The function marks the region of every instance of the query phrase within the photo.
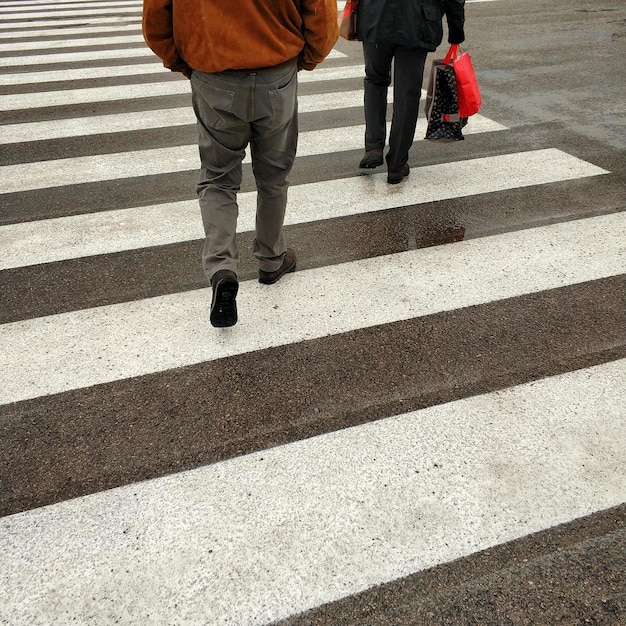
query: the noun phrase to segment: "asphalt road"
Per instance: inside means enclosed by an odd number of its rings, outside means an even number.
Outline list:
[[[470,119],[463,142],[443,145],[425,142],[422,119],[410,157],[411,175],[401,185],[387,187],[383,168],[361,177],[356,167],[362,154],[362,57],[359,43],[341,41],[319,70],[299,77],[300,143],[292,178],[285,235],[298,254],[298,271],[270,287],[259,285],[251,250],[255,196],[250,164],[245,162],[240,211],[240,322],[232,329],[215,331],[208,323],[209,291],[199,263],[203,235],[196,205],[197,151],[187,82],[161,69],[140,38],[140,3],[135,0],[4,0],[0,2],[0,615],[2,624],[316,624],[533,625],[626,624],[626,104],[626,6],[618,0],[498,0],[467,2],[465,50],[471,53],[484,101],[479,115]]]

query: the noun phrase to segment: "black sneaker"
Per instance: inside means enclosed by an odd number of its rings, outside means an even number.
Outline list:
[[[236,296],[238,292],[238,282],[236,274],[229,270],[218,270],[213,276],[211,280],[212,292],[212,299],[210,313],[210,321],[213,327],[227,327],[234,326],[237,322],[237,317]]]

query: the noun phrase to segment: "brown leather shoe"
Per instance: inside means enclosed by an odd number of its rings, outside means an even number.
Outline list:
[[[236,274],[229,270],[219,270],[211,277],[212,295],[212,299],[210,311],[210,321],[213,327],[227,327],[234,326],[237,322],[237,314],[236,297],[238,290],[238,282]]]
[[[294,249],[288,248],[283,258],[282,264],[275,272],[267,272],[259,269],[259,282],[265,284],[272,284],[278,281],[286,273],[294,272],[296,268],[296,255]]]
[[[403,179],[409,175],[410,167],[406,162],[401,171],[388,171],[387,184],[396,184],[400,183]]]
[[[379,148],[365,152],[363,157],[359,164],[359,168],[364,169],[372,169],[377,167],[383,164],[383,150]]]

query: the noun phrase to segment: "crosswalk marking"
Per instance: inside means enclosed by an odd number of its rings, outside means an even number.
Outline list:
[[[135,5],[130,7],[122,6],[109,5],[105,8],[67,9],[54,9],[50,11],[39,11],[28,13],[28,19],[40,19],[50,17],[89,17],[103,15],[130,13],[134,15],[141,15],[141,5]],[[5,20],[22,18],[25,15],[21,12],[5,12],[1,15]]]
[[[626,421],[604,417],[617,409],[614,390],[626,388],[626,359],[346,429],[155,480],[110,490],[1,519],[0,550],[4,556],[5,615],[26,614],[86,622],[94,607],[129,624],[142,624],[147,612],[154,623],[264,624],[413,573],[615,505],[626,499],[620,443],[626,439]]]
[[[41,71],[36,73],[38,83],[53,82],[59,82],[128,76],[147,74],[163,74],[165,68],[160,64],[151,62],[146,63],[118,66],[86,68],[76,68],[63,70]],[[33,84],[34,72],[25,72],[0,75],[0,86]]]
[[[0,57],[0,67],[21,66],[38,65],[56,63],[65,63],[87,61],[100,61],[106,59],[131,58],[142,57],[152,58],[152,52],[144,46],[138,45],[138,47],[122,49],[106,49],[89,52],[69,52],[53,54],[28,55],[4,57]],[[329,59],[333,59],[346,57],[347,55],[335,49],[326,57]]]
[[[0,343],[12,347],[0,356],[0,404],[4,404],[267,348],[349,331],[607,277],[626,272],[626,243],[622,235],[626,226],[626,214],[612,214],[462,242],[453,245],[416,250],[298,273],[296,281],[289,277],[273,288],[253,282],[243,283],[238,300],[243,319],[234,328],[219,332],[207,326],[206,315],[210,294],[204,289],[7,324],[0,327]],[[381,293],[385,293],[385,306],[380,306]],[[254,332],[261,325],[264,333]]]
[[[113,4],[108,2],[93,2],[89,3],[89,8],[84,10],[74,10],[83,3],[78,2],[61,4],[56,4],[52,0],[49,2],[39,1],[36,6],[28,6],[21,3],[10,2],[6,3],[0,3],[0,13],[6,19],[13,19],[17,17],[23,17],[26,13],[29,19],[47,17],[48,13],[40,11],[41,7],[47,4],[53,5],[55,14],[59,13],[64,16],[81,17],[85,15],[99,15],[114,11],[118,13],[141,11],[141,3],[133,2],[122,2]],[[338,11],[342,11],[345,5],[345,1],[338,0],[337,5]],[[487,2],[496,0],[465,0],[469,3]],[[14,12],[19,8],[19,13]]]
[[[30,19],[26,22],[4,22],[2,25],[2,31],[18,30],[41,28],[59,27],[70,26],[74,26],[78,23],[76,19],[60,19],[32,20]],[[131,23],[137,26],[137,17],[134,15],[127,16],[107,17],[96,17],[92,19],[88,17],[80,20],[81,25],[98,24],[120,24]]]
[[[88,103],[186,94],[190,94],[190,86],[188,80],[179,80],[159,82],[157,77],[156,82],[128,86],[96,87],[39,92],[28,94],[29,109],[52,106],[64,106]],[[359,78],[363,77],[363,66],[350,66],[339,69],[333,68],[326,68],[320,69],[320,75],[316,72],[309,72],[304,74],[300,82],[304,84],[320,81]],[[24,93],[14,95],[0,95],[0,111],[22,110],[24,103]],[[329,95],[337,97],[338,108],[342,108],[341,103],[345,100],[347,106],[355,106],[355,102],[362,103],[362,91],[346,91]],[[322,96],[300,96],[299,100],[304,108],[311,110],[308,102],[318,100],[323,101],[328,98],[329,93]]]
[[[0,186],[0,190],[5,193],[13,193],[27,190],[49,188],[84,183],[182,171],[197,170],[199,166],[198,148],[194,144],[171,148],[159,148],[140,151],[119,152],[111,154],[27,163],[0,167],[0,176],[5,180]],[[304,132],[300,134],[298,152],[300,157],[360,148],[363,142],[364,125],[356,125],[347,127]],[[473,126],[472,132],[489,132],[501,130],[505,127],[480,117]],[[426,128],[422,122],[415,131],[423,139]],[[249,163],[251,159],[248,151],[243,163]]]
[[[3,582],[0,623],[85,623],[97,615],[127,624],[163,623],[264,624],[625,501],[624,412],[618,390],[626,387],[626,359],[588,367],[617,356],[620,338],[606,320],[623,315],[614,291],[626,273],[626,213],[577,198],[577,208],[559,213],[535,199],[615,186],[615,174],[564,151],[551,146],[544,126],[534,142],[482,115],[471,118],[463,145],[440,149],[418,142],[411,154],[411,175],[399,186],[388,186],[384,169],[359,178],[356,167],[363,145],[362,87],[338,81],[363,79],[361,44],[340,41],[329,63],[299,77],[301,83],[315,83],[298,99],[308,128],[324,128],[301,133],[297,165],[311,182],[290,186],[287,223],[304,268],[269,287],[243,279],[238,300],[240,319],[235,328],[218,330],[207,324],[210,291],[190,268],[203,235],[197,202],[179,184],[199,168],[197,145],[177,145],[194,134],[188,82],[168,74],[140,39],[141,1],[0,1],[0,72],[2,125],[0,143],[9,147],[0,174],[0,206],[7,207],[0,233],[0,265],[5,321],[0,327],[0,424],[9,442],[0,474],[0,578]],[[536,329],[557,352],[520,365],[525,375],[511,382],[498,355],[520,352]],[[328,395],[319,412],[300,386],[265,376],[267,365],[297,371]],[[240,193],[239,229],[248,241],[254,226],[256,193]],[[466,229],[466,241],[414,249],[441,241],[439,223],[447,220]],[[363,384],[387,366],[391,372],[384,402]],[[345,375],[330,392],[318,376],[322,369]],[[477,226],[498,214],[495,206],[516,219]],[[590,330],[561,341],[579,320]],[[407,408],[432,404],[454,396],[454,401],[407,414]],[[350,407],[355,421],[345,421],[345,405],[359,396],[364,402]],[[393,357],[367,362],[386,343]],[[422,363],[405,382],[401,364]],[[129,86],[92,87],[119,76]],[[203,436],[209,442],[201,454],[187,452]],[[591,344],[572,355],[565,352],[580,339]],[[279,422],[291,431],[286,439],[274,439]],[[271,391],[251,394],[243,379]],[[192,467],[197,469],[147,481],[142,479]],[[247,250],[245,278],[254,275]],[[425,121],[420,119],[415,139],[423,138]],[[191,432],[175,429],[188,418]],[[157,181],[172,185],[163,196]],[[320,243],[325,251],[306,258]]]
[[[64,63],[123,58],[145,57],[150,59],[150,50],[146,51],[145,47],[139,46],[135,48],[119,49],[106,49],[88,52],[69,52],[53,54],[25,55],[20,56],[0,57],[0,67],[22,66],[60,63]]]
[[[383,210],[396,207],[480,194],[604,174],[607,171],[552,149],[521,154],[504,155],[417,168],[401,188],[389,189],[384,183],[384,175],[293,185],[290,190],[290,206],[295,207],[287,212],[286,224],[295,224]],[[158,245],[201,238],[203,235],[196,200],[158,205],[0,226],[0,242],[3,252],[0,258],[1,269]],[[241,231],[253,231],[256,202],[256,192],[247,192],[238,195],[240,214],[238,224]],[[168,229],[154,229],[154,223],[168,223]]]
[[[2,42],[1,46],[2,50],[11,53],[15,51],[31,51],[35,52],[48,49],[58,49],[78,47],[103,46],[145,42],[141,34],[125,35],[96,38],[72,39],[40,40],[32,42]]]
[[[163,76],[165,72],[163,66],[159,63],[151,62],[151,63],[104,67],[67,69],[60,71],[45,71],[37,72],[37,83],[79,80],[148,74],[159,74]],[[298,83],[303,84],[324,81],[363,77],[364,68],[363,64],[333,67],[318,66],[314,72],[301,72],[298,77]],[[0,76],[0,85],[32,84],[33,80],[33,72],[15,73]]]
[[[12,143],[98,134],[184,125],[196,125],[196,120],[190,106],[154,110],[88,117],[9,125],[3,129],[1,143]],[[299,96],[299,113],[308,113],[345,108],[356,108],[362,104],[362,93],[358,90],[327,93]],[[141,86],[136,91],[144,98],[148,98],[157,90],[150,87]],[[180,82],[186,93],[190,94],[189,84]],[[13,171],[2,169],[6,176],[13,176]],[[15,171],[18,176],[20,165],[4,167],[16,167]]]
[[[47,121],[19,123],[6,126],[0,136],[0,144],[5,144],[80,136],[85,136],[128,131],[196,124],[196,119],[190,106],[132,112],[121,114],[94,115],[89,117],[51,120]],[[299,113],[308,113],[345,108],[354,108],[362,106],[362,93],[358,90],[326,93],[299,96]],[[157,90],[149,86],[138,86],[133,92],[145,99],[150,98]],[[175,84],[181,84],[183,93],[190,93],[189,86],[181,81]],[[358,120],[362,119],[361,113]],[[168,91],[167,87],[162,91]],[[390,96],[389,101],[393,100]]]
[[[80,89],[52,91],[28,94],[30,108],[53,106],[63,106],[88,103],[141,98],[187,94],[191,93],[188,81],[178,80],[177,81],[159,82],[126,86],[102,87],[96,87]],[[23,108],[24,98],[23,94],[15,95],[0,95],[0,111],[19,110]]]
[[[141,33],[141,28],[134,22],[126,24],[107,25],[86,26],[74,28],[63,28],[63,34],[68,36],[81,34],[113,32],[130,31]],[[6,42],[17,39],[26,42],[38,41],[38,38],[45,37],[58,37],[60,31],[56,29],[46,29],[11,32],[0,31],[0,40],[2,46]]]
[[[26,14],[39,11],[47,4],[53,5],[52,11],[56,12],[60,10],[70,9],[74,9],[79,6],[87,6],[89,10],[97,8],[106,8],[108,9],[120,7],[128,7],[141,8],[141,2],[132,1],[126,2],[83,2],[57,3],[52,0],[48,2],[42,0],[38,0],[36,4],[30,4],[26,2],[8,2],[0,3],[0,14],[4,14],[12,12],[19,7],[19,14],[25,13]]]

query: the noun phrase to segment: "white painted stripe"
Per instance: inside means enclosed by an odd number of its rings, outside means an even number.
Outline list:
[[[85,7],[99,5],[105,6],[126,5],[126,6],[137,5],[141,6],[141,0],[134,0],[122,1],[116,0],[112,1],[100,2],[96,0],[72,0],[62,3],[69,6],[76,7]],[[16,7],[20,8],[25,6],[42,7],[46,7],[46,5],[59,5],[58,0],[1,0],[0,5],[2,7]]]
[[[14,53],[16,51],[40,51],[48,49],[57,49],[77,47],[102,46],[120,44],[144,42],[143,36],[140,34],[136,35],[129,35],[75,39],[42,40],[34,42],[30,41],[26,42],[4,42],[0,43],[0,52]],[[57,35],[62,34],[57,31]]]
[[[196,119],[190,106],[167,109],[130,112],[122,114],[83,117],[16,124],[4,126],[0,135],[0,144],[6,144],[80,136],[84,136],[160,128],[183,125],[196,125]],[[304,96],[299,96],[299,113],[305,113],[342,108],[362,107],[362,92],[356,91]],[[390,94],[389,101],[393,101]]]
[[[145,615],[158,624],[265,624],[459,558],[621,504],[626,498],[626,414],[617,390],[626,388],[626,360],[622,360],[357,426],[188,471],[106,491],[0,519],[1,577],[4,595],[0,616],[6,623],[85,624],[106,607],[108,618],[128,625],[145,624]]]
[[[62,121],[55,120],[6,126],[2,128],[2,143],[12,143],[57,137],[107,133],[182,125],[195,125],[196,121],[191,106],[180,108],[122,114],[114,116],[89,117]],[[110,159],[111,164],[123,154],[139,156],[137,152],[114,155],[91,156],[50,161],[28,163],[0,167],[1,192],[5,193],[11,191],[20,191],[51,186],[60,186],[92,176],[91,172],[55,172],[55,168],[62,166],[94,167],[90,164],[103,163],[102,159]],[[308,113],[326,110],[357,107],[362,105],[362,91],[349,91],[302,96],[298,97],[299,113]],[[169,148],[147,151],[144,157]],[[150,168],[158,167],[154,162],[143,164]],[[40,180],[32,180],[33,176],[41,176]],[[181,82],[189,90],[188,83]],[[104,176],[106,172],[100,172],[99,176]]]
[[[40,1],[32,4],[26,3],[0,3],[0,13],[4,18],[6,13],[15,12],[15,8],[26,17],[29,13],[37,11],[47,10],[51,12],[56,12],[63,9],[72,9],[88,7],[89,9],[94,8],[107,8],[110,10],[119,7],[135,7],[136,10],[141,10],[142,2],[76,2],[70,3],[44,2]],[[46,5],[50,6],[49,10]]]
[[[34,19],[44,19],[48,17],[75,18],[90,17],[103,15],[120,14],[132,14],[136,16],[141,16],[141,6],[123,7],[110,6],[106,8],[68,9],[62,9],[58,10],[54,8],[47,11],[42,11],[32,12],[25,14],[23,11],[3,13],[1,19],[10,20],[16,20],[23,18],[27,20]],[[22,24],[28,26],[30,22],[26,21]]]
[[[137,111],[121,114],[93,116],[78,118],[60,119],[3,126],[0,135],[0,144],[6,144],[55,139],[79,136],[87,136],[120,132],[133,131],[184,125],[195,125],[196,121],[194,113],[190,106],[169,109]]]
[[[154,56],[150,49],[145,46],[141,47],[125,49],[101,50],[85,52],[73,52],[53,54],[0,57],[0,67],[41,65],[42,64],[51,64],[99,60],[121,58],[150,57]]]
[[[129,16],[103,17],[86,18],[78,20],[74,19],[36,20],[24,22],[8,23],[2,23],[2,31],[13,30],[22,30],[26,35],[32,28],[48,28],[58,26],[74,26],[79,23],[82,26],[93,24],[93,25],[123,23],[132,23],[137,27],[138,21],[136,16],[133,15]]]
[[[162,74],[167,71],[156,58],[153,62],[128,65],[99,67],[73,68],[69,69],[5,74],[0,75],[0,85],[4,86],[30,84],[37,85],[48,82],[70,81],[109,78],[149,74]]]
[[[25,94],[5,95],[0,95],[0,111],[31,109],[50,106],[66,106],[98,102],[107,102],[121,100],[187,94],[191,93],[189,81],[185,79],[174,81],[107,87],[100,87],[39,92]]]
[[[288,275],[272,288],[252,281],[242,282],[238,299],[240,322],[230,329],[213,329],[208,322],[209,288],[0,325],[0,344],[6,348],[0,353],[0,404],[4,404],[204,362],[258,350],[480,304],[626,273],[626,213],[618,213],[347,263]],[[362,182],[371,194],[384,185],[382,178]],[[339,185],[336,191],[338,198],[349,191]],[[474,171],[477,178],[484,175],[479,163]],[[394,194],[385,188],[380,197]],[[379,303],[384,292],[384,307]]]
[[[134,48],[108,50],[107,49],[87,52],[73,52],[53,54],[0,57],[0,67],[21,66],[89,61],[118,58],[132,58],[145,56],[154,57],[152,51],[146,46]],[[338,51],[333,49],[327,58],[340,58],[347,57],[347,55]]]
[[[34,162],[0,167],[0,193],[14,193],[23,191],[110,180],[196,170],[200,167],[197,145],[162,148]],[[298,156],[307,156],[362,148],[365,133],[363,125],[332,129],[326,129],[301,133],[299,141]],[[467,127],[466,134],[500,130],[506,128],[485,118],[477,118],[479,122]],[[416,129],[416,136],[423,139],[426,129],[426,121],[421,119]],[[243,163],[250,163],[250,157],[247,153]]]
[[[114,26],[88,26],[77,28],[63,28],[62,33],[65,35],[76,35],[94,33],[114,32],[125,31],[132,31],[141,32],[141,26],[135,22],[130,24],[117,24]],[[0,32],[0,41],[20,39],[32,39],[36,41],[36,37],[44,37],[51,36],[56,37],[60,34],[58,29],[45,29],[41,30],[30,30],[22,32]]]
[[[163,67],[159,60],[155,57],[154,61],[150,63],[119,66],[74,68],[63,70],[17,73],[0,75],[0,85],[10,85],[94,79],[157,73],[162,74],[169,72]],[[300,72],[297,81],[301,84],[324,81],[356,78],[364,76],[364,66],[360,64],[347,66],[326,67],[322,64],[313,71],[309,72]],[[181,81],[187,80],[181,77]]]
[[[38,91],[27,94],[0,95],[0,111],[17,111],[49,106],[65,106],[73,104],[84,104],[92,102],[108,102],[117,100],[186,94],[191,91],[188,80],[179,74],[181,80],[161,82],[156,77],[154,83],[105,87],[90,87],[79,89],[61,89],[54,91]],[[58,80],[74,80],[87,78],[91,76],[105,78],[109,76],[143,73],[134,68],[148,67],[150,74],[169,73],[160,63],[135,65],[123,66],[121,72],[115,66],[106,68],[90,68],[83,70],[28,73],[14,75],[24,82],[33,83],[43,82],[47,75],[52,75]],[[345,67],[328,67],[304,74],[297,81],[302,84],[323,81],[363,77],[363,65],[354,65]],[[12,80],[11,75],[7,75],[8,81]],[[313,96],[300,96],[308,99]]]
[[[203,237],[195,200],[81,215],[0,226],[0,270],[17,267],[197,239]],[[320,219],[320,201],[326,206],[325,219],[380,210],[380,197],[362,193],[361,204],[337,202],[335,198],[336,180],[306,185],[290,187],[290,201],[299,211],[287,216],[286,224],[301,223]],[[493,190],[493,180],[509,185],[542,184],[547,174],[553,183],[554,173],[546,169],[543,161],[525,170],[523,176],[516,175],[517,165],[508,157],[493,157],[491,176],[476,182],[471,175],[472,161],[458,163],[454,165],[459,175],[465,176],[465,186],[455,187],[456,193],[472,195]],[[301,133],[299,143],[299,156],[318,154],[331,150],[339,144],[343,150],[362,147],[365,125]],[[420,202],[439,200],[449,197],[449,190],[437,185],[429,189],[427,181],[437,179],[439,169],[445,176],[451,165],[440,165],[420,169]],[[253,230],[256,192],[247,192],[238,195],[241,214],[239,222],[240,230]],[[171,167],[172,162],[182,160],[198,164],[197,147],[185,147],[163,152],[164,167]],[[472,124],[473,132],[491,132],[505,128],[477,115]],[[415,190],[410,183],[404,190],[405,204],[415,203]],[[168,229],[155,229],[153,224],[162,220],[167,221]],[[417,132],[423,134],[426,122],[420,122]],[[524,157],[520,157],[523,164],[528,160]],[[402,197],[393,196],[402,202]]]

